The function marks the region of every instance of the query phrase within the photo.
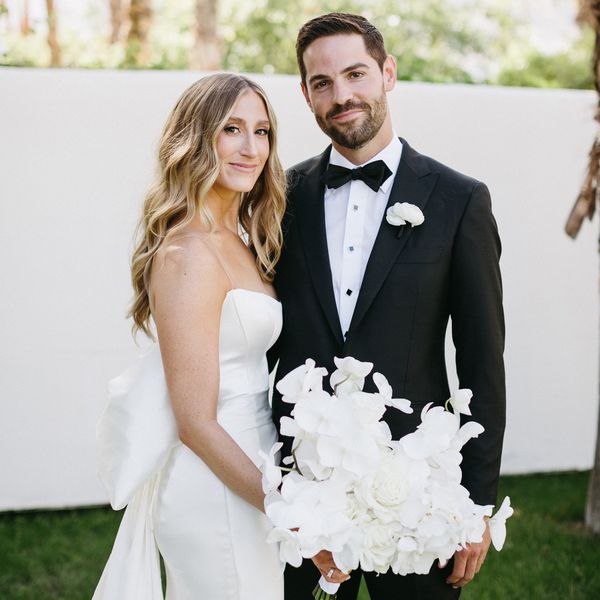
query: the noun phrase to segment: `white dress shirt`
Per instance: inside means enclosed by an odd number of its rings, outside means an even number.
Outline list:
[[[402,153],[402,145],[395,133],[392,140],[386,147],[369,161],[383,160],[392,173],[376,193],[361,180],[351,180],[337,189],[325,188],[324,207],[327,244],[334,291],[342,332],[345,336],[349,328],[368,260],[381,224]],[[332,147],[329,163],[351,169],[363,166],[353,164]]]

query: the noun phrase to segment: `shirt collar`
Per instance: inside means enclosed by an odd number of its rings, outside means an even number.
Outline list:
[[[376,155],[366,162],[360,165],[356,165],[352,163],[341,154],[333,147],[330,154],[329,163],[335,165],[344,167],[349,169],[353,169],[378,160],[383,160],[391,172],[391,174],[381,186],[380,191],[387,194],[393,183],[400,161],[403,147],[401,142],[394,131],[393,136],[389,144],[385,147]]]

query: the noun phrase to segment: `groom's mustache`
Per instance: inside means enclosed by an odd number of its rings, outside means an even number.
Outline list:
[[[370,110],[370,106],[367,102],[359,103],[349,101],[343,105],[338,105],[326,113],[326,119],[330,119],[338,115],[350,110],[361,109]]]

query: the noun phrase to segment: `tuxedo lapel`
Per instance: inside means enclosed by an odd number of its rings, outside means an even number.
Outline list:
[[[331,148],[329,146],[315,164],[303,174],[295,189],[298,223],[302,242],[310,274],[315,291],[330,327],[340,345],[344,343],[334,294],[326,234],[324,208],[324,185],[320,180],[321,175],[327,167]]]
[[[358,298],[349,329],[349,333],[360,323],[380,289],[397,258],[405,246],[413,229],[409,224],[400,227],[394,226],[386,222],[385,212],[366,268]],[[390,194],[386,209],[397,202],[407,202],[418,206],[423,212],[437,179],[437,174],[432,172],[424,162],[419,154],[410,147],[406,141],[400,138],[403,145],[401,159]]]

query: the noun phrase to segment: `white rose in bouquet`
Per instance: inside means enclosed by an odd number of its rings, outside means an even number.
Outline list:
[[[425,461],[413,461],[400,449],[394,451],[390,449],[382,459],[376,470],[356,483],[354,489],[354,494],[359,502],[381,523],[385,524],[400,522],[400,512],[405,501],[412,497],[420,497],[425,491],[425,486],[431,470]]]

